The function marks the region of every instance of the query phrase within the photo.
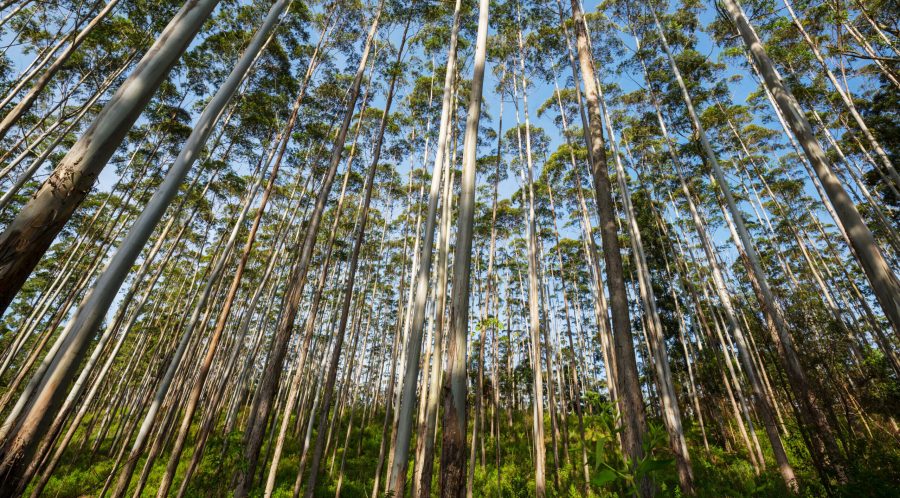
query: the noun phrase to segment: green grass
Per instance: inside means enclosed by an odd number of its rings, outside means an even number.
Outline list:
[[[646,458],[633,467],[626,464],[619,450],[614,420],[607,407],[606,411],[585,416],[585,436],[591,475],[589,496],[604,497],[630,495],[641,476],[650,476],[657,488],[657,496],[681,496],[674,463],[667,445],[667,435],[658,423],[651,421],[645,444]],[[740,450],[727,451],[710,439],[710,452],[705,451],[697,427],[688,426],[688,436],[698,497],[768,497],[787,496],[788,492],[774,464],[770,449],[765,445],[767,468],[758,475]],[[501,468],[495,465],[496,440],[487,434],[485,441],[485,465],[480,464],[480,448],[474,475],[474,495],[489,497],[528,497],[534,495],[534,476],[529,413],[513,412],[511,428],[504,412],[500,422]],[[886,436],[857,442],[853,458],[849,459],[850,481],[845,485],[831,489],[834,496],[867,497],[895,496],[900,486],[900,452],[895,440]],[[116,456],[107,440],[96,455],[76,449],[82,437],[79,433],[44,492],[44,496],[55,497],[98,496]],[[203,459],[188,488],[187,496],[230,496],[232,477],[241,464],[241,434],[234,433],[225,438],[219,433],[208,442]],[[362,431],[354,427],[347,452],[341,494],[345,498],[370,498],[381,438],[382,414],[377,414]],[[554,465],[549,418],[546,422],[547,473],[548,497],[578,497],[584,495],[581,465],[581,444],[577,432],[577,417],[569,416],[569,454],[566,460],[560,441],[559,469]],[[824,496],[827,492],[819,481],[798,435],[790,435],[785,442],[801,485],[800,495],[806,497]],[[288,437],[278,470],[274,497],[291,497],[303,443],[300,439]],[[331,497],[335,495],[343,450],[338,449],[333,466],[330,454],[323,459],[315,497]],[[168,458],[168,449],[154,463],[143,496],[154,496]],[[176,494],[193,451],[192,441],[189,441],[170,494]],[[346,419],[334,434],[332,445],[343,444],[346,428]],[[257,479],[252,496],[262,496],[263,480],[269,464],[265,460],[262,479]],[[439,488],[439,445],[432,485],[433,495]],[[144,464],[143,458],[138,464],[132,482],[133,487]],[[757,436],[764,445],[766,436],[761,430]],[[354,421],[358,424],[362,414],[357,414]]]

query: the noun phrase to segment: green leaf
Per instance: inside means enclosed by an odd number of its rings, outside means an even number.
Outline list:
[[[591,484],[594,486],[601,487],[618,479],[618,475],[611,469],[607,468],[600,471],[591,477]]]
[[[666,468],[674,463],[674,459],[655,459],[649,458],[641,461],[638,465],[636,472],[639,475],[643,475]]]

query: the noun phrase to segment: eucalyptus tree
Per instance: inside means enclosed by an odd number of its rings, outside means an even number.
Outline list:
[[[49,246],[83,200],[132,125],[138,118],[170,70],[199,31],[219,0],[200,0],[186,3],[172,19],[126,80],[119,88],[90,126],[57,166],[52,174],[9,224],[0,237],[0,312],[4,312]]]
[[[447,301],[448,261],[450,250],[450,226],[453,207],[453,198],[455,182],[456,145],[458,133],[454,131],[453,155],[444,160],[442,166],[445,178],[441,196],[441,212],[435,280],[436,288],[430,326],[433,330],[433,346],[431,368],[429,375],[428,397],[418,445],[421,449],[417,453],[417,466],[411,491],[414,496],[424,497],[430,495],[434,462],[435,433],[438,421],[439,403],[442,387],[444,333],[447,325],[445,315]],[[454,90],[453,104],[456,109],[456,91]]]
[[[434,242],[435,226],[437,219],[437,208],[443,177],[442,173],[450,126],[452,89],[456,72],[457,43],[459,30],[461,1],[457,0],[454,7],[445,73],[440,120],[426,214],[421,257],[415,276],[414,298],[410,322],[409,339],[406,347],[408,352],[406,364],[404,368],[404,377],[397,410],[399,423],[397,431],[397,439],[389,475],[388,486],[396,496],[402,496],[405,491],[409,447],[412,431],[412,418],[416,397],[416,379],[419,373],[419,358],[421,349]]]
[[[280,135],[267,183],[261,198],[237,266],[235,270],[222,308],[216,321],[215,328],[209,342],[206,355],[195,380],[175,444],[171,452],[165,473],[158,489],[157,496],[161,497],[166,496],[177,468],[194,413],[196,409],[219,342],[226,325],[227,319],[239,288],[262,218],[276,182],[289,139],[294,128],[306,90],[316,66],[316,51],[311,58],[299,91],[292,105],[292,111]],[[271,12],[277,17],[291,2],[274,3]]]
[[[472,82],[469,98],[463,147],[461,185],[457,226],[457,236],[453,264],[453,290],[450,311],[447,375],[450,388],[444,392],[444,410],[442,432],[441,475],[441,496],[461,498],[466,490],[466,454],[465,450],[466,418],[467,337],[468,332],[470,272],[475,198],[476,156],[484,80],[489,12],[489,0],[480,0]]]
[[[244,454],[248,463],[247,468],[236,476],[235,493],[239,498],[248,494],[256,467],[269,415],[280,379],[284,358],[305,286],[310,262],[323,212],[329,196],[338,165],[344,152],[344,145],[359,94],[361,84],[385,0],[379,0],[365,41],[357,70],[346,99],[345,113],[332,147],[328,169],[323,179],[313,210],[306,225],[306,232],[296,260],[292,267],[289,279],[289,287],[285,296],[283,307],[263,373],[254,395],[244,439]]]
[[[609,295],[616,363],[616,378],[620,409],[625,430],[624,449],[634,466],[643,456],[643,436],[646,430],[646,422],[630,326],[629,310],[616,222],[617,217],[614,208],[608,170],[602,118],[594,69],[585,21],[579,3],[573,0],[571,6],[579,64],[588,110],[588,125],[591,141],[589,145],[591,160],[595,199],[601,224],[601,238],[603,245]],[[650,484],[645,478],[641,484],[641,494],[650,494]]]

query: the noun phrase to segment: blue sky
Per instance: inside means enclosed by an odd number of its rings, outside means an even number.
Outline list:
[[[563,142],[555,124],[552,120],[556,112],[548,112],[542,117],[538,116],[536,110],[545,101],[552,96],[553,86],[540,83],[533,86],[529,91],[529,115],[533,125],[544,129],[551,141],[550,150],[554,149]],[[723,77],[730,80],[729,87],[737,104],[744,103],[749,93],[755,89],[755,80],[740,66],[728,64]],[[488,60],[484,100],[488,110],[493,117],[493,123],[482,122],[486,126],[496,127],[497,114],[499,106],[499,97],[494,90],[496,81],[492,72],[493,61]],[[697,49],[712,60],[717,60],[721,51],[704,32],[700,31]],[[642,81],[642,75],[625,73],[620,76],[616,82],[624,92],[635,90]],[[9,48],[9,54],[20,69],[24,67],[31,61],[33,54],[23,55],[19,47],[15,45]],[[516,124],[515,108],[511,101],[504,105],[504,129],[508,130]],[[507,196],[519,187],[519,174],[511,173],[508,180],[501,186],[501,196]],[[114,183],[116,176],[113,168],[106,168],[99,181],[100,188],[105,190]],[[701,25],[705,26],[713,20],[715,12],[710,2],[700,15]],[[401,29],[395,27],[382,30],[381,36],[388,36],[393,41],[400,36]],[[585,11],[593,13],[599,3],[595,0],[585,3]],[[626,46],[633,48],[634,42],[628,34],[622,33],[621,38]],[[399,166],[400,173],[406,175],[411,161],[403,161]],[[464,75],[468,78],[471,74],[471,65],[469,61],[463,61]],[[379,107],[383,105],[383,95],[377,95],[371,105]],[[3,33],[2,40],[5,46],[12,41],[10,33]],[[728,236],[724,233],[716,233],[715,238],[721,244]],[[39,174],[40,178],[44,177],[49,171],[51,165],[47,165]],[[610,83],[611,74],[600,74],[605,83]],[[485,154],[494,154],[494,149],[483,148],[481,152]],[[434,116],[432,132],[436,132],[438,116]],[[434,139],[432,140],[428,158],[433,158]],[[192,100],[185,104],[185,108],[190,109],[194,108]],[[414,159],[412,163],[419,167],[422,159]],[[415,158],[421,158],[422,151],[414,151]],[[814,197],[815,193],[808,183],[808,193]],[[537,157],[535,166],[538,170],[542,166]],[[399,96],[403,96],[409,89],[400,90]],[[565,78],[560,78],[560,85],[566,85]],[[339,55],[337,65],[342,66],[342,59]],[[739,74],[737,79],[728,77]],[[570,232],[569,236],[575,236],[575,232]],[[311,34],[313,40],[317,34]],[[757,124],[764,124],[757,119]],[[427,168],[431,169],[430,161]],[[747,212],[752,212],[748,207]]]

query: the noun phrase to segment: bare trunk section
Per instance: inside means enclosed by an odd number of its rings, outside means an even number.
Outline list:
[[[236,477],[234,494],[239,498],[246,497],[252,484],[265,430],[282,371],[285,355],[307,279],[307,272],[316,240],[318,229],[337,169],[343,153],[347,134],[353,115],[368,57],[377,28],[383,4],[382,0],[375,13],[367,36],[358,68],[348,96],[344,118],[332,148],[329,166],[324,178],[306,229],[298,260],[292,268],[281,314],[261,378],[253,399],[244,439],[244,457],[247,461],[247,466]]]
[[[489,11],[489,0],[479,0],[479,13],[472,83],[469,99],[463,148],[461,187],[459,201],[458,225],[453,267],[453,293],[451,301],[447,374],[449,378],[449,389],[444,389],[443,441],[441,459],[441,497],[446,498],[463,498],[466,487],[466,389],[467,343],[469,311],[470,266],[472,253],[475,198],[477,141],[483,91]]]
[[[419,363],[423,329],[425,322],[429,277],[431,269],[437,206],[442,179],[443,163],[449,132],[452,103],[453,83],[456,72],[456,54],[460,17],[461,0],[456,0],[446,67],[439,132],[429,195],[421,259],[416,276],[415,290],[403,382],[397,412],[399,421],[387,488],[399,497],[404,495],[407,473],[409,447],[412,431],[412,416],[416,401],[416,382],[419,372]]]
[[[595,197],[601,224],[601,239],[603,244],[612,320],[619,401],[619,406],[624,426],[624,449],[633,466],[643,457],[643,441],[646,425],[642,395],[637,370],[622,263],[611,184],[609,178],[603,131],[603,124],[593,63],[583,15],[578,0],[572,0],[571,5],[576,34],[578,56],[587,104],[591,139],[589,146],[592,162]],[[642,479],[640,485],[642,495],[647,496],[651,494],[651,485],[648,479]]]
[[[304,496],[310,498],[314,495],[320,463],[323,456],[326,432],[324,429],[328,420],[336,377],[349,315],[361,247],[364,243],[371,198],[387,125],[390,118],[390,110],[393,100],[409,26],[411,20],[407,20],[395,61],[390,84],[373,153],[372,160],[364,185],[364,198],[361,208],[353,247],[349,262],[347,282],[343,291],[343,299],[338,326],[335,332],[335,340],[325,381],[322,406],[320,410],[316,442],[310,467],[310,473]],[[333,415],[338,416],[337,409]]]

